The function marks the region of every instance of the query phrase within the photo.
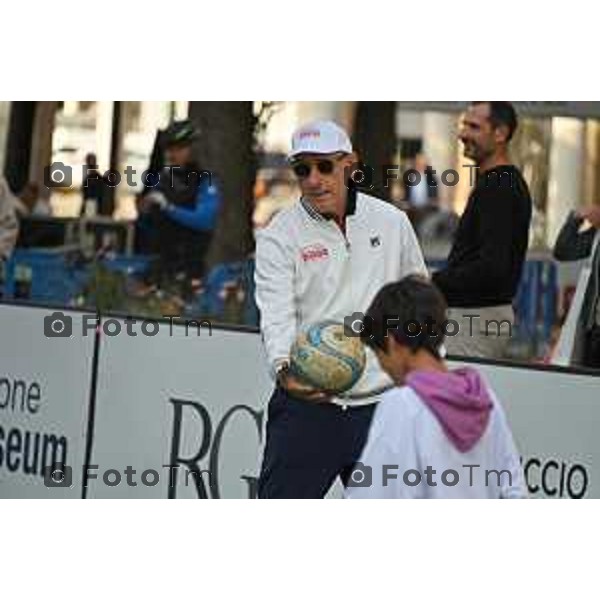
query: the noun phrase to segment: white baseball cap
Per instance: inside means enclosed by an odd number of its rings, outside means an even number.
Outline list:
[[[288,156],[289,159],[301,154],[334,154],[340,152],[349,154],[353,152],[352,145],[347,133],[338,125],[332,121],[315,121],[302,126],[295,131],[292,137],[292,148]]]

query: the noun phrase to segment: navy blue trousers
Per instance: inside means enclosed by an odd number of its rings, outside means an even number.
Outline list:
[[[339,474],[345,486],[355,463],[359,460],[361,452],[366,442],[375,404],[344,408],[330,403],[318,404],[294,398],[278,386],[269,400],[265,448],[258,486],[258,498],[323,498]]]

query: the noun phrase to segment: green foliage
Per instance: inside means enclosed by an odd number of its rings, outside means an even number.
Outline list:
[[[108,268],[100,262],[94,262],[90,267],[90,276],[83,290],[84,300],[85,307],[92,307],[99,313],[121,310],[125,303],[126,293],[126,276],[123,274]]]

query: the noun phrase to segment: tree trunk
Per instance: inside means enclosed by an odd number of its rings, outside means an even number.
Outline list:
[[[200,138],[197,150],[197,155],[201,168],[209,170],[219,186],[223,200],[220,214],[207,261],[209,268],[219,263],[245,260],[252,251],[254,246],[252,227],[253,190],[256,173],[256,159],[254,149],[254,135],[255,121],[252,102],[233,101],[229,102],[207,101],[190,102],[189,117],[200,128]]]
[[[19,194],[29,179],[29,171],[31,156],[32,137],[37,103],[32,101],[12,101],[6,149],[4,172],[7,181],[13,193]]]
[[[353,138],[354,147],[358,153],[361,161],[373,169],[373,188],[369,191],[386,200],[390,199],[390,187],[386,185],[386,179],[384,171],[384,165],[391,165],[397,150],[396,131],[395,121],[396,117],[396,103],[392,101],[360,101],[357,105],[354,123]]]

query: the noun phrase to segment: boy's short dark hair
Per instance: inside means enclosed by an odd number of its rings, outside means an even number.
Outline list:
[[[443,295],[435,285],[423,276],[417,275],[410,275],[397,282],[388,284],[382,287],[372,302],[365,316],[365,321],[370,323],[368,327],[364,327],[361,333],[361,341],[370,348],[387,351],[387,337],[392,334],[399,343],[409,347],[413,352],[424,349],[439,359],[439,349],[443,342],[447,305]]]

